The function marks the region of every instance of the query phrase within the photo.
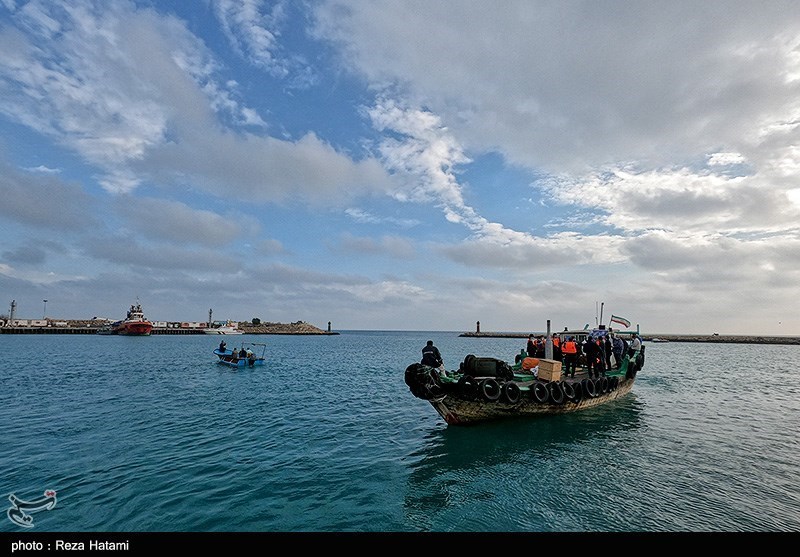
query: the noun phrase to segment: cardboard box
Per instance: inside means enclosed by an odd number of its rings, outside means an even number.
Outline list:
[[[538,373],[537,377],[542,380],[551,381],[560,381],[561,377],[561,362],[556,360],[539,359]]]

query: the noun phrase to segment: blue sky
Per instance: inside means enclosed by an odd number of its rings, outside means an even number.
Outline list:
[[[63,2],[0,0],[0,291],[6,312],[15,299],[19,318],[42,318],[54,318],[121,317],[137,297],[152,320],[205,320],[211,308],[216,319],[306,322],[326,328],[471,331],[527,331],[595,324],[602,301],[605,323],[613,312],[654,333],[800,334],[800,180],[800,17],[793,2],[580,2],[407,0],[274,2],[252,0]]]

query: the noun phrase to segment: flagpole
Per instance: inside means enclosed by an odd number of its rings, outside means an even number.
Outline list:
[[[600,311],[600,321],[599,325],[602,326],[603,322],[603,310],[604,302],[601,302]]]

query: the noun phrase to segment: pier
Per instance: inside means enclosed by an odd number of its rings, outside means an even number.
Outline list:
[[[765,344],[788,345],[800,345],[800,336],[768,336],[746,335],[725,335],[715,334],[707,335],[685,334],[655,334],[649,335],[641,334],[642,340],[646,342],[681,342],[706,343]],[[531,332],[466,332],[459,335],[461,337],[484,338],[515,338],[526,339]],[[542,334],[544,333],[532,332],[534,334]]]

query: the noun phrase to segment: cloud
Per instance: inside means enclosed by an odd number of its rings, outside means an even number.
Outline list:
[[[65,182],[54,176],[46,174],[32,174],[19,172],[4,161],[0,159],[0,217],[36,229],[63,232],[85,231],[97,223],[93,213],[94,201],[79,185]]]
[[[764,130],[800,116],[800,58],[796,54],[800,38],[800,19],[788,15],[784,3],[767,3],[756,11],[748,1],[693,3],[688,2],[619,4],[572,2],[549,3],[524,0],[503,2],[502,10],[487,2],[412,2],[397,0],[355,3],[332,0],[315,5],[315,34],[336,44],[344,65],[376,86],[391,85],[398,96],[439,115],[468,152],[498,150],[512,163],[549,172],[574,171],[633,160],[648,161],[651,167],[721,150],[744,153]]]
[[[411,259],[415,257],[416,251],[411,241],[405,238],[396,236],[384,235],[379,238],[363,237],[358,237],[348,233],[343,233],[340,245],[341,249],[347,252],[365,255],[379,255],[399,259]]]
[[[178,244],[195,244],[207,247],[221,247],[233,242],[242,231],[242,224],[248,219],[239,215],[226,217],[210,211],[193,209],[181,202],[152,198],[137,198],[125,195],[115,199],[114,204],[117,213],[124,217],[128,230],[135,234],[159,241],[166,241]]]
[[[123,266],[132,269],[138,269],[140,273],[155,270],[166,270],[172,272],[187,270],[208,273],[219,273],[236,274],[242,267],[241,262],[231,254],[215,250],[194,250],[189,248],[166,245],[151,246],[139,243],[133,234],[96,238],[86,242],[86,251],[91,257]]]
[[[102,173],[98,181],[108,192],[130,193],[147,179],[178,185],[191,184],[210,193],[267,202],[288,200],[319,204],[336,202],[366,193],[385,191],[389,181],[378,163],[369,159],[353,160],[310,132],[293,141],[240,132],[240,127],[267,127],[256,110],[237,100],[237,83],[219,80],[220,64],[202,41],[191,33],[182,20],[122,1],[111,3],[80,0],[65,5],[33,1],[11,14],[18,27],[0,29],[0,111],[9,118],[50,137],[76,153]],[[233,5],[218,3],[218,8],[225,18],[232,15]],[[255,3],[239,5],[253,14]]]
[[[285,2],[280,1],[268,6],[266,2],[255,0],[234,1],[230,0],[212,0],[214,12],[232,46],[242,55],[258,66],[262,67],[279,76],[284,76],[289,73],[282,60],[273,54],[279,48],[278,44],[277,29],[284,20],[286,7]]]
[[[398,226],[402,228],[410,228],[419,225],[421,221],[416,219],[388,217],[375,215],[363,209],[357,208],[347,208],[344,213],[358,223],[369,224],[390,224]]]
[[[33,245],[24,245],[12,250],[5,251],[0,254],[3,260],[16,264],[31,265],[35,265],[43,263],[46,258],[46,251],[39,246]]]

